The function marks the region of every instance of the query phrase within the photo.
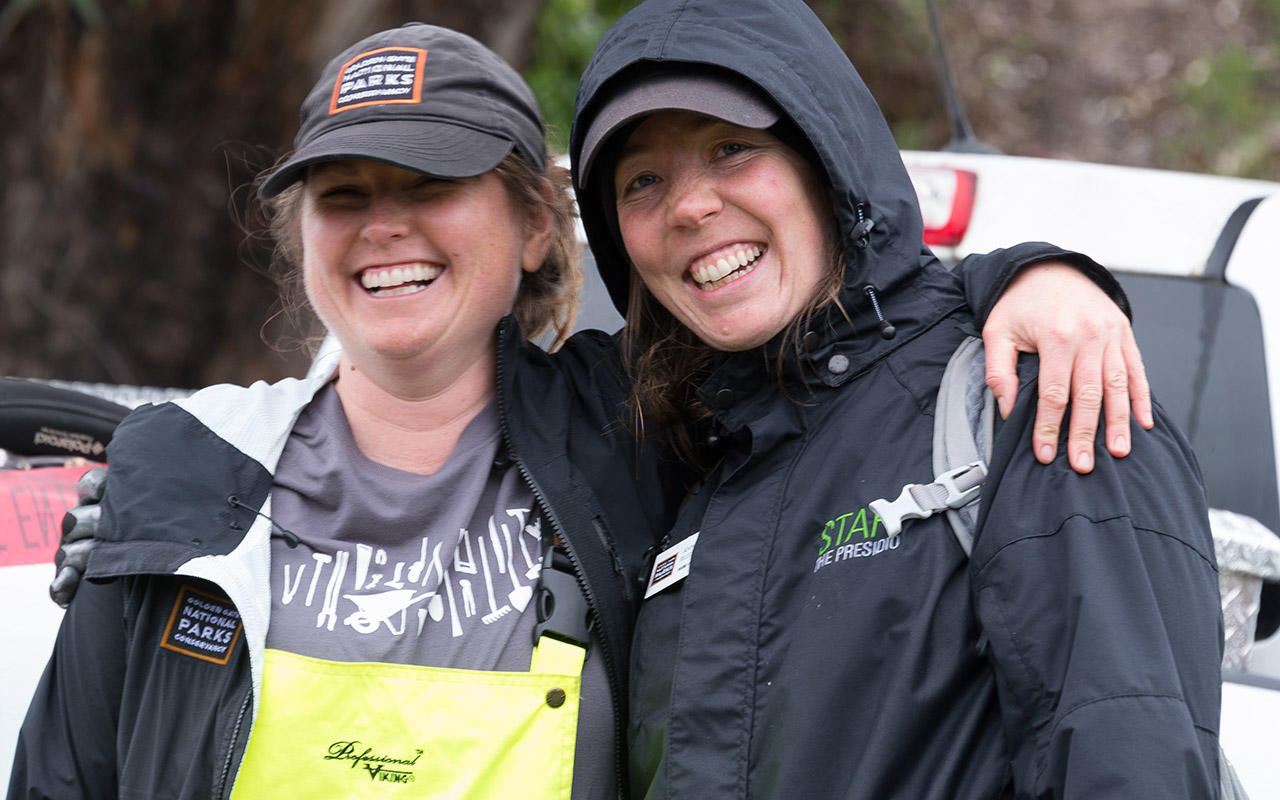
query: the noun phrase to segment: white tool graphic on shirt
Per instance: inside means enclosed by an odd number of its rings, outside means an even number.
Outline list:
[[[490,624],[511,612],[511,606],[506,604],[498,608],[494,591],[492,578],[484,541],[481,541],[479,549],[483,568],[490,612],[482,617],[482,623]],[[495,559],[501,562],[501,553],[495,553]]]
[[[325,593],[322,609],[317,616],[317,627],[325,627],[331,632],[337,620],[337,602],[342,581],[345,577],[350,555],[346,550],[338,552],[334,561],[334,566]],[[316,582],[313,577],[313,589]],[[308,601],[309,606],[311,598],[309,594]],[[315,578],[319,576],[318,569]]]
[[[511,538],[509,527],[504,523],[501,527],[506,546],[507,562],[507,572],[513,587],[512,591],[508,595],[508,600],[518,611],[523,612],[531,599],[533,591],[531,587],[520,585],[517,580],[514,562],[514,549]],[[496,527],[492,517],[489,523],[492,537],[496,540]]]
[[[532,580],[536,580],[540,574],[542,566],[541,557],[533,559],[530,555],[525,538],[526,535],[530,537],[540,544],[541,540],[540,519],[536,518],[526,526],[525,521],[530,510],[526,508],[508,509],[508,514],[517,517],[517,529],[521,531],[521,535],[516,535],[526,565],[525,578]]]
[[[377,594],[360,595],[348,594],[342,596],[354,603],[358,609],[342,621],[364,635],[372,633],[384,622],[388,629],[396,636],[404,635],[407,609],[416,603],[435,594],[434,592],[426,592],[415,595],[414,589],[394,589]],[[392,622],[392,618],[397,612],[400,616],[398,629]]]

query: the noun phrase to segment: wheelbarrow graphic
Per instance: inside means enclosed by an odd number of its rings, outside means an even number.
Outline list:
[[[403,635],[406,627],[406,613],[409,608],[425,599],[430,598],[434,607],[443,602],[435,591],[415,595],[415,589],[406,588],[365,595],[346,594],[342,595],[357,606],[357,610],[345,618],[343,622],[362,634],[371,634],[384,622],[390,632],[397,636]],[[393,625],[392,618],[399,613],[399,626]],[[436,619],[436,612],[431,615]]]

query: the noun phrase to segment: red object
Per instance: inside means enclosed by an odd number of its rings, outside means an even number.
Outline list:
[[[0,567],[45,563],[52,565],[54,554],[61,539],[61,523],[64,513],[77,502],[76,483],[93,465],[70,467],[51,467],[26,470],[0,470]]]
[[[972,216],[976,191],[976,173],[968,170],[920,166],[909,170],[920,204],[924,225],[923,241],[931,246],[956,246],[963,239]]]

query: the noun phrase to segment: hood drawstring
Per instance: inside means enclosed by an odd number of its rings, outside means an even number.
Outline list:
[[[867,216],[867,205],[864,203],[855,203],[855,209],[858,219],[853,231],[853,240],[856,247],[865,250],[869,245],[870,234],[874,228],[874,221]]]
[[[294,549],[299,545],[300,541],[299,537],[295,534],[282,526],[269,516],[258,510],[250,507],[240,501],[239,497],[233,494],[227,497],[228,505],[234,508],[241,508],[249,511],[268,520],[274,527],[280,531],[279,535],[290,549]],[[238,523],[233,522],[231,526],[233,529],[240,530]]]
[[[863,288],[864,293],[870,301],[874,313],[877,319],[882,338],[888,340],[893,339],[896,334],[896,328],[884,317],[878,301],[876,286],[867,283]]]
[[[870,235],[875,226],[873,220],[867,216],[868,206],[864,203],[855,203],[854,206],[858,219],[853,231],[854,246],[864,251],[869,245]],[[878,326],[882,337],[887,340],[893,339],[896,334],[896,329],[884,316],[880,307],[875,286],[867,283],[863,288],[864,293],[868,298],[878,322]]]

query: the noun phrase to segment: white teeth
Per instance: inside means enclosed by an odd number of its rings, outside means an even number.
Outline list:
[[[724,256],[713,263],[701,265],[691,269],[691,275],[700,288],[710,290],[726,284],[750,272],[762,252],[760,247],[752,246]]]
[[[380,295],[401,294],[423,288],[416,283],[423,282],[430,282],[440,275],[443,267],[415,264],[409,266],[386,269],[369,269],[360,274],[359,281],[365,289],[373,291]]]
[[[753,271],[755,267],[754,262],[720,279],[706,283],[699,283],[699,288],[706,291],[714,290],[733,282]]]

